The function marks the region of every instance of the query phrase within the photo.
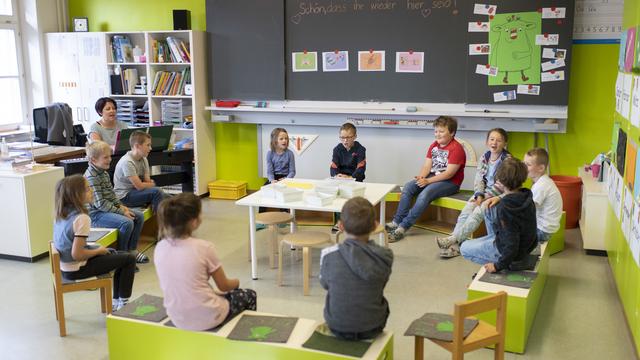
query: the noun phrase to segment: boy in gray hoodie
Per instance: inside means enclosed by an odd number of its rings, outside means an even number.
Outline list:
[[[345,233],[346,240],[342,243],[323,249],[321,258],[320,283],[328,291],[325,302],[324,317],[329,328],[336,337],[348,340],[373,339],[384,330],[389,313],[388,303],[382,293],[391,273],[393,254],[391,250],[379,246],[369,239],[369,235],[376,227],[375,210],[369,201],[361,197],[349,199],[343,206],[339,226],[341,231]]]

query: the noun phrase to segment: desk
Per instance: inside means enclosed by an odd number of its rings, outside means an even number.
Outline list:
[[[181,150],[176,150],[154,151],[150,152],[147,158],[150,167],[158,165],[179,165],[182,171],[163,173],[150,176],[155,182],[157,186],[163,186],[175,184],[182,184],[182,192],[193,192],[193,165],[194,153],[193,149],[183,149]],[[64,167],[65,176],[76,174],[83,174],[88,166],[87,160],[83,158],[79,160],[65,161],[59,161],[55,165]],[[123,155],[113,155],[109,171],[110,178],[113,180],[113,175],[117,163]],[[84,150],[82,155],[84,158]]]
[[[325,206],[316,206],[310,205],[302,201],[283,203],[277,201],[271,198],[263,198],[260,191],[259,191],[237,201],[235,205],[245,206],[249,206],[249,220],[251,264],[251,273],[254,280],[258,279],[256,251],[256,241],[255,212],[258,207],[265,207],[291,209],[292,215],[295,215],[295,210],[307,210],[329,212],[340,212],[347,199],[341,198],[335,199],[332,203]],[[385,221],[385,198],[388,193],[396,187],[396,184],[364,183],[366,186],[364,197],[374,205],[380,204],[380,216],[379,220],[382,225]],[[287,179],[282,182],[303,183],[310,184],[312,189],[322,180],[296,179]],[[292,232],[296,229],[292,226]]]
[[[37,148],[32,150],[34,159],[37,163],[47,163],[54,164],[60,160],[76,158],[85,156],[85,147],[55,146],[47,146],[45,147]]]

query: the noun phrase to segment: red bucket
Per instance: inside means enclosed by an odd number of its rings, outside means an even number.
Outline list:
[[[582,181],[580,177],[572,176],[555,175],[549,177],[554,181],[560,192],[563,202],[563,209],[566,213],[566,229],[576,228],[580,217],[582,193]]]

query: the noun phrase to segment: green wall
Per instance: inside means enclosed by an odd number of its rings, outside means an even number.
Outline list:
[[[640,288],[638,284],[640,277],[640,270],[633,257],[629,244],[623,233],[622,227],[611,206],[609,205],[606,218],[605,242],[609,263],[613,273],[617,291],[622,304],[629,329],[637,352],[640,347]],[[625,4],[624,17],[624,28],[640,25],[640,0],[626,0]],[[633,139],[637,143],[640,130],[613,110],[610,117],[626,131],[629,139]],[[610,89],[608,96],[612,99],[615,99],[614,89]],[[610,67],[617,72],[617,62]],[[608,133],[611,134],[611,126]]]
[[[571,63],[568,130],[566,134],[554,134],[549,136],[552,174],[576,175],[578,167],[591,161],[597,153],[607,150],[612,123],[612,113],[615,109],[614,100],[611,95],[615,82],[618,45],[573,45]],[[68,0],[70,18],[77,16],[88,16],[91,31],[114,31],[163,30],[172,28],[172,19],[171,10],[175,8],[191,10],[193,30],[205,30],[205,1],[149,0],[132,1],[116,0],[105,1],[91,0]],[[258,147],[256,126],[244,124],[216,124],[215,129],[217,176],[221,179],[248,181],[250,189],[257,189],[264,180],[258,176]],[[519,157],[534,145],[534,135],[529,133],[516,133],[511,135],[509,149]],[[539,134],[537,145],[544,146],[544,137]]]
[[[191,11],[191,24],[193,30],[206,30],[205,0],[156,0],[152,1],[148,0],[68,0],[69,14],[70,20],[74,17],[89,17],[89,31],[139,31],[172,30],[173,26],[172,9],[186,9]]]

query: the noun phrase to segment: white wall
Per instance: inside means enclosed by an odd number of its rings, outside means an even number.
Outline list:
[[[373,182],[403,184],[418,174],[420,169],[423,164],[428,146],[434,141],[432,129],[389,129],[369,127],[359,127],[357,141],[367,148],[367,159],[366,182]],[[298,134],[319,135],[313,144],[300,156],[296,155],[297,178],[323,179],[329,176],[329,166],[331,161],[332,149],[339,143],[337,127],[299,126],[285,126],[290,135]],[[486,151],[485,142],[486,132],[474,131],[460,131],[456,136],[469,142],[479,156]],[[270,140],[270,133],[277,125],[263,125],[258,127],[259,139],[262,143],[259,154],[262,166],[261,172],[266,178],[266,156]],[[465,172],[465,178],[462,189],[472,189],[475,167],[466,167]]]

